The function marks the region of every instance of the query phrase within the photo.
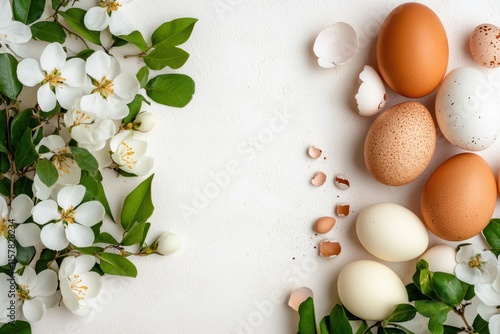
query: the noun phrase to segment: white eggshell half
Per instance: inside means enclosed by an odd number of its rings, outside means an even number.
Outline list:
[[[355,97],[358,105],[359,114],[363,116],[373,116],[382,110],[386,103],[386,90],[383,82],[377,71],[370,66],[366,65],[363,70],[359,75],[360,85],[357,93]]]
[[[395,262],[409,261],[419,256],[427,249],[429,240],[427,231],[425,226],[418,217],[414,213],[402,206],[392,203],[378,203],[366,208],[359,214],[356,224],[356,229],[357,235],[361,243],[367,251],[378,258],[386,261]]]
[[[497,87],[498,83],[495,72],[490,72],[489,78],[480,71],[469,67],[460,67],[452,71],[446,76],[437,93],[435,107],[436,117],[440,130],[448,141],[459,148],[471,151],[478,151],[486,149],[493,144],[500,132],[500,102]]]
[[[448,245],[441,244],[432,247],[425,252],[420,258],[426,260],[429,265],[429,269],[434,272],[443,272],[451,274],[455,274],[455,268],[457,264],[456,260],[456,256],[457,252],[455,248]]]
[[[346,265],[341,271],[338,278],[337,286],[339,297],[343,305],[353,314],[362,319],[375,321],[379,321],[387,318],[393,311],[397,304],[408,303],[408,298],[405,286],[398,276],[389,268],[379,263],[368,260],[361,260],[352,262]]]
[[[321,67],[330,68],[340,65],[346,62],[356,53],[358,46],[358,37],[354,29],[349,24],[342,22],[337,22],[319,33],[313,46],[313,51],[318,58],[318,63]]]

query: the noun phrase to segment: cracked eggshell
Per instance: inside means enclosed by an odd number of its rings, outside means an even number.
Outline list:
[[[311,182],[312,184],[317,187],[321,186],[325,183],[326,179],[326,174],[322,172],[316,172],[311,180]]]
[[[296,311],[298,311],[300,304],[310,297],[312,298],[313,296],[313,292],[310,288],[304,287],[302,287],[292,292],[290,295],[288,303],[289,306]]]
[[[357,102],[359,114],[363,116],[373,116],[382,110],[386,103],[386,93],[385,86],[377,71],[370,66],[365,65],[363,70],[359,75],[360,86],[359,87],[358,92],[355,96]]]
[[[356,53],[358,46],[358,37],[356,32],[351,25],[344,22],[337,22],[327,28],[319,33],[316,39],[313,47],[313,51],[318,58],[318,64],[324,68],[331,68],[346,63]]]
[[[323,240],[320,242],[319,249],[319,253],[321,257],[330,258],[338,256],[341,252],[341,247],[340,243],[333,240],[326,239],[328,240]]]
[[[321,155],[322,154],[322,150],[314,146],[310,146],[307,151],[309,156],[310,157],[314,159],[318,159]]]

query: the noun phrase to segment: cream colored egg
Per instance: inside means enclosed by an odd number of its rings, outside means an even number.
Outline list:
[[[379,263],[368,260],[361,260],[352,262],[346,265],[341,271],[338,278],[337,287],[339,297],[343,305],[353,314],[360,318],[367,320],[379,321],[387,318],[393,311],[397,304],[408,303],[408,297],[405,286],[398,276],[389,268]]]
[[[392,203],[378,203],[366,208],[359,214],[356,224],[356,230],[358,238],[366,250],[375,256],[383,260],[393,262],[409,261],[421,255],[427,248],[429,239],[427,231],[425,226],[419,218],[414,213],[402,206]]]
[[[443,272],[451,274],[455,274],[455,268],[457,264],[456,260],[456,256],[457,252],[455,248],[445,244],[441,244],[432,247],[425,252],[420,258],[426,260],[429,265],[429,269],[434,272]]]

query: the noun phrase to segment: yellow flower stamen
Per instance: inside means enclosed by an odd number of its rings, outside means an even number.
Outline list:
[[[100,81],[102,82],[97,82],[97,84],[95,84],[96,88],[92,91],[92,93],[96,93],[96,92],[100,93],[102,97],[106,98],[114,93],[114,85],[113,81],[104,76],[104,78]]]
[[[17,290],[19,299],[22,300],[29,300],[33,298],[29,295],[29,293],[30,292],[27,285],[18,285]]]
[[[72,206],[66,210],[62,209],[61,208],[60,212],[62,220],[67,223],[72,224],[74,223],[75,215],[74,207]]]
[[[0,219],[0,237],[2,236],[6,238],[8,238],[8,235],[9,225],[6,219],[2,219],[1,221]]]
[[[122,142],[121,145],[123,150],[120,155],[121,159],[121,160],[129,169],[133,169],[137,162],[138,161],[134,159],[136,153],[135,152],[132,147],[125,142]]]
[[[87,290],[88,290],[88,286],[82,284],[83,280],[82,279],[81,280],[79,275],[75,274],[73,276],[72,282],[70,286],[71,288],[77,295],[78,300],[81,301],[85,299],[85,295]]]
[[[468,263],[469,267],[472,268],[480,268],[482,264],[481,259],[481,254],[476,254]]]
[[[106,1],[101,1],[99,4],[100,7],[105,8],[109,16],[110,13],[111,14],[112,11],[116,11],[122,6],[118,1],[114,0],[104,0]]]
[[[62,73],[57,69],[54,69],[51,73],[44,72],[45,76],[45,78],[42,82],[42,84],[49,83],[51,87],[61,86],[65,81],[66,79],[62,77]]]
[[[65,149],[61,149],[63,150],[58,150],[58,152],[54,152],[54,154],[51,158],[51,161],[58,171],[59,177],[63,176],[63,173],[68,174],[69,174],[72,167],[75,163],[74,159],[73,159],[71,154]]]

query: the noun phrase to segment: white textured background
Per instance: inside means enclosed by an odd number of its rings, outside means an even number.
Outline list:
[[[429,175],[442,161],[460,151],[440,137],[431,166],[413,183],[400,187],[383,186],[369,176],[363,164],[362,152],[364,137],[374,118],[363,118],[356,113],[354,96],[357,90],[357,77],[364,64],[375,65],[374,47],[380,24],[388,13],[401,1],[358,1],[213,0],[209,1],[137,0],[130,7],[136,26],[148,37],[160,23],[180,17],[199,17],[191,39],[183,46],[192,56],[179,72],[189,74],[196,82],[196,96],[184,110],[155,106],[147,108],[159,117],[158,127],[145,137],[150,143],[149,154],[156,158],[153,197],[156,209],[152,219],[151,239],[157,236],[165,229],[182,235],[184,243],[180,251],[169,257],[133,258],[139,271],[138,279],[110,278],[89,317],[74,316],[63,308],[49,310],[45,318],[33,326],[34,333],[132,333],[278,334],[295,332],[299,316],[286,305],[289,292],[305,285],[314,290],[318,322],[338,300],[335,286],[339,269],[353,259],[372,258],[356,240],[354,225],[357,214],[367,205],[382,201],[389,201],[404,205],[419,215],[420,192]],[[497,1],[423,1],[437,13],[446,28],[450,46],[449,70],[462,65],[479,66],[472,62],[467,46],[469,33],[480,23],[500,24],[500,8]],[[336,69],[319,69],[312,53],[313,38],[323,29],[336,21],[350,22],[359,34],[361,47],[350,62]],[[331,215],[338,202],[350,203],[352,214],[340,220],[327,237],[339,240],[344,248],[337,259],[320,259],[316,247],[321,238],[312,232],[312,224],[320,216]],[[117,216],[123,196],[141,180],[115,179],[111,173],[106,188]],[[500,142],[482,153],[496,173],[500,166]],[[407,284],[415,267],[413,262],[402,264],[389,264]],[[336,190],[331,178],[343,172],[353,185],[346,191]],[[327,182],[320,188],[311,187],[309,180],[318,169],[328,174]],[[323,148],[326,159],[312,160],[305,154],[309,144]],[[128,60],[127,67],[133,72],[140,67],[138,60]],[[390,93],[388,107],[405,100]],[[421,101],[433,111],[434,94]],[[425,324],[415,323],[416,333],[426,333]],[[83,0],[80,5],[89,7],[90,1]],[[114,51],[119,58],[124,50]],[[431,237],[432,246],[439,241]]]

